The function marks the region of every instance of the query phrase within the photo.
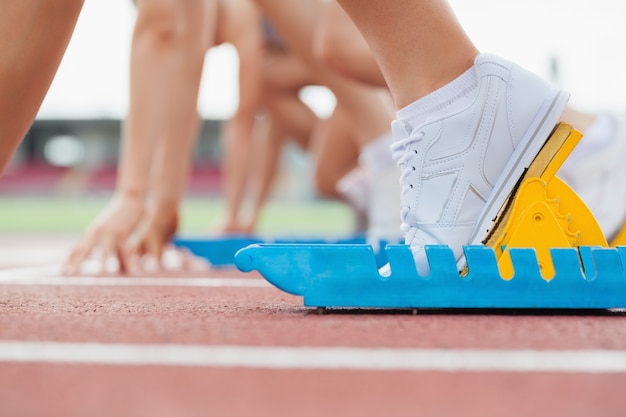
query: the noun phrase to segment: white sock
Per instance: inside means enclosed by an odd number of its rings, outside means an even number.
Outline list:
[[[398,119],[406,121],[413,129],[430,119],[437,119],[463,109],[470,105],[475,99],[478,92],[478,78],[475,66],[472,67],[448,84],[421,98],[401,109],[397,111],[396,115]]]
[[[396,166],[396,162],[393,160],[390,147],[393,142],[391,132],[387,132],[361,148],[359,156],[359,162],[367,171],[378,172],[387,168],[390,166]]]

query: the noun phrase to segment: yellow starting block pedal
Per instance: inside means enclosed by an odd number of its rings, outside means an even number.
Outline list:
[[[501,218],[484,242],[488,246],[493,247],[496,253],[501,274],[506,278],[511,278],[514,273],[509,251],[510,248],[535,248],[541,273],[544,279],[551,279],[555,273],[550,250],[554,248],[575,248],[582,246],[609,247],[600,227],[591,211],[574,191],[565,183],[556,176],[558,170],[582,137],[581,133],[568,124],[559,123],[552,134],[550,147],[544,147],[521,180],[514,198],[505,205],[498,217]]]

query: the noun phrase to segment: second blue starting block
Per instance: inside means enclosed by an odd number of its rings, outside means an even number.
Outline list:
[[[241,249],[251,245],[266,243],[300,245],[308,245],[315,244],[322,245],[326,244],[353,245],[365,244],[365,237],[358,235],[339,239],[327,240],[312,238],[309,239],[303,238],[298,239],[294,238],[272,239],[271,241],[253,236],[232,236],[211,238],[197,237],[177,237],[173,240],[173,244],[177,247],[186,249],[195,255],[205,259],[215,268],[231,267],[235,265],[235,254]],[[377,265],[382,266],[387,262],[386,253],[383,249],[374,253],[374,258]],[[388,242],[380,242],[379,247],[384,248]]]

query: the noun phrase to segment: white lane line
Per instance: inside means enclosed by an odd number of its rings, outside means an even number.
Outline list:
[[[28,277],[26,278],[42,277],[61,276],[63,271],[63,263],[57,260],[64,258],[57,255],[56,261],[52,261],[43,263],[36,257],[30,258],[38,260],[39,264],[32,266],[23,266],[4,269],[0,269],[0,283],[7,281],[12,281],[16,278]],[[188,259],[185,263],[179,253],[167,251],[164,254],[163,263],[168,270],[174,273],[181,271],[184,267],[197,276],[199,271],[205,271],[210,266],[207,262],[199,258]],[[88,259],[81,264],[80,270],[77,275],[84,276],[98,276],[107,275],[102,273],[103,267],[105,271],[118,271],[119,263],[114,259],[108,259],[103,266],[99,259]],[[149,263],[145,265],[148,268],[154,268],[156,265]],[[156,271],[156,269],[148,269],[151,271]]]
[[[39,285],[62,286],[160,286],[183,287],[221,287],[226,288],[233,287],[237,288],[246,287],[272,287],[269,283],[263,279],[257,278],[231,278],[209,277],[138,277],[72,276],[67,277],[59,276],[40,277],[32,276],[30,277],[4,278],[0,279],[0,284],[7,285]]]
[[[387,371],[499,372],[608,373],[626,373],[626,351],[584,350],[485,350],[330,348],[264,347],[172,345],[149,345],[4,341],[0,343],[0,362],[21,363],[45,363],[152,366],[191,366],[255,368],[288,370],[293,369]]]
[[[17,278],[24,277],[59,275],[62,270],[62,265],[58,263],[49,264],[41,265],[30,267],[22,267],[0,270],[0,283],[9,280],[13,280]]]
[[[189,287],[222,287],[226,288],[257,287],[272,287],[269,283],[261,278],[235,278],[213,277],[160,277],[156,276],[120,277],[86,275],[80,276],[61,276],[62,265],[56,263],[51,265],[44,265],[32,267],[23,267],[0,271],[0,285],[39,285],[62,286],[156,286]]]

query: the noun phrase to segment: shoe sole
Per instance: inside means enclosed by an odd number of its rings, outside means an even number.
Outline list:
[[[469,242],[470,245],[484,244],[489,245],[490,238],[496,235],[501,225],[507,224],[503,221],[508,214],[508,205],[514,198],[520,183],[525,175],[540,175],[546,168],[567,137],[567,135],[553,135],[555,128],[569,99],[569,94],[559,91],[550,102],[545,103],[531,126],[505,166],[503,173],[496,183],[490,197],[485,204]],[[457,265],[461,270],[465,268],[465,260],[462,256]]]

